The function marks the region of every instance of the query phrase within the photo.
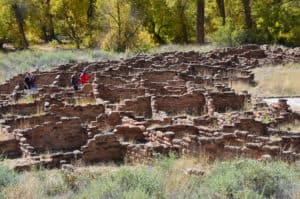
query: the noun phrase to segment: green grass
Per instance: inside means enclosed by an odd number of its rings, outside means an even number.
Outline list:
[[[17,103],[20,104],[26,104],[33,103],[35,100],[32,95],[26,95],[25,97],[18,99]]]
[[[217,164],[203,182],[200,193],[205,193],[206,198],[292,198],[296,195],[297,189],[299,186],[299,173],[297,178],[297,174],[287,165],[285,163],[276,161],[267,163],[259,162],[255,160],[245,159],[238,160],[230,161],[219,163]]]
[[[71,61],[86,62],[101,61],[111,59],[117,59],[128,56],[125,54],[120,54],[112,53],[101,50],[94,50],[90,49],[80,50],[63,50],[57,49],[59,50],[52,51],[30,50],[22,51],[7,53],[0,53],[0,70],[1,74],[6,74],[0,76],[0,81],[3,81],[14,75],[37,69],[38,68],[41,70],[48,70],[55,66],[56,66],[68,63]]]
[[[299,198],[300,173],[299,166],[291,165],[278,161],[266,162],[261,162],[249,159],[239,159],[209,164],[206,159],[186,158],[181,158],[177,159],[173,157],[169,158],[162,158],[151,165],[96,166],[79,168],[74,172],[58,170],[38,170],[17,174],[1,166],[0,171],[4,168],[4,172],[0,172],[0,189],[2,194],[2,198],[22,198],[26,199],[43,198],[108,199],[152,199],[181,199],[185,198],[192,199],[203,198],[207,199],[212,198],[235,198],[239,199],[276,198],[294,199]],[[191,167],[198,168],[206,172],[204,176],[192,175],[185,175],[184,170]]]
[[[4,165],[0,165],[0,198],[4,198],[3,188],[16,184],[18,180],[17,178],[18,178],[17,174],[13,171],[11,171],[8,167]]]
[[[91,62],[109,60],[114,60],[133,56],[137,53],[132,52],[122,53],[118,53],[110,52],[98,49],[84,49],[78,50],[62,49],[58,49],[47,47],[45,48],[50,48],[49,50],[39,47],[37,47],[31,50],[21,51],[6,53],[0,53],[0,83],[16,74],[23,73],[34,70],[38,68],[41,70],[48,70],[55,66],[56,66],[68,63],[71,61],[82,62]],[[147,53],[157,53],[173,51],[189,51],[193,50],[196,51],[205,52],[216,48],[215,46],[207,45],[203,46],[193,45],[167,45],[152,49]]]
[[[218,47],[215,45],[190,45],[192,44],[187,45],[169,44],[170,45],[166,45],[160,46],[156,48],[150,50],[149,53],[156,53],[171,52],[175,51],[186,52],[190,51],[203,52],[207,52],[215,49]]]

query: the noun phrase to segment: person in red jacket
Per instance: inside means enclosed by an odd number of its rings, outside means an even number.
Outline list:
[[[89,74],[88,76],[87,72],[85,68],[80,75],[80,83],[83,85],[87,83],[88,83],[89,79]]]

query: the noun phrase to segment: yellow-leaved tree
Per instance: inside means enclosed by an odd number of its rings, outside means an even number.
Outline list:
[[[89,0],[53,0],[52,7],[55,19],[56,19],[56,25],[60,34],[62,34],[62,36],[66,36],[73,41],[76,47],[76,48],[80,48],[82,45],[84,41],[85,36],[88,35],[88,25],[87,14],[89,6]]]
[[[134,49],[140,45],[144,45],[147,44],[151,45],[152,43],[150,36],[144,29],[142,25],[142,21],[140,20],[136,11],[132,6],[131,1],[127,0],[107,0],[102,2],[101,8],[101,12],[105,20],[104,31],[102,34],[103,38],[100,42],[102,47],[106,49],[120,52],[124,52],[128,49]]]

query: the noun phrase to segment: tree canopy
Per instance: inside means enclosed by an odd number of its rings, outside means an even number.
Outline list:
[[[67,43],[77,48],[96,47],[116,51],[136,50],[141,51],[146,50],[156,45],[175,43],[185,44],[192,43],[217,42],[222,45],[237,45],[245,43],[274,44],[280,44],[290,46],[300,46],[300,0],[294,0],[175,0],[57,0],[0,0],[0,48],[3,48],[4,44],[11,44],[17,49],[26,49],[29,45],[52,42],[58,44]]]

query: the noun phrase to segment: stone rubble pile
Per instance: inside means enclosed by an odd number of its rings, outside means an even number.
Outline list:
[[[20,160],[15,167],[16,170],[29,169],[33,166],[43,166],[47,168],[59,167],[66,163],[73,163],[79,160],[89,163],[104,161],[117,161],[138,162],[150,160],[160,154],[165,155],[172,151],[182,155],[205,155],[211,158],[225,159],[240,156],[255,158],[270,157],[291,161],[300,160],[300,132],[283,131],[276,127],[300,120],[300,115],[291,111],[284,99],[271,106],[261,102],[255,104],[247,92],[237,93],[228,86],[235,82],[251,83],[255,79],[251,69],[268,64],[279,64],[291,62],[300,62],[300,48],[285,49],[254,45],[247,45],[237,48],[217,49],[207,53],[193,52],[171,52],[149,55],[140,55],[125,60],[90,63],[72,63],[60,66],[49,72],[35,72],[38,90],[33,96],[34,101],[26,103],[19,100],[26,97],[23,84],[24,74],[18,75],[0,85],[0,155]],[[92,78],[80,91],[73,91],[69,84],[73,73],[81,71],[86,68]]]

